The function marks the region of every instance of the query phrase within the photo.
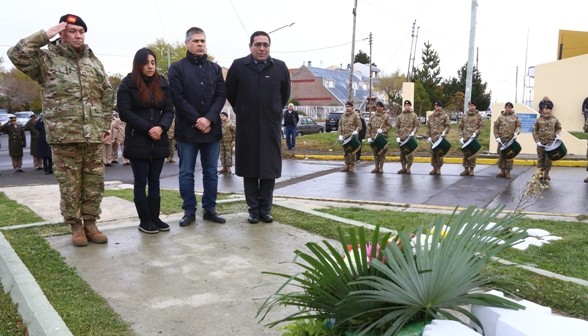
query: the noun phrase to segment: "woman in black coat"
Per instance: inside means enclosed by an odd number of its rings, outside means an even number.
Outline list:
[[[167,80],[157,73],[155,53],[147,48],[142,48],[136,52],[133,62],[133,70],[122,81],[117,94],[117,108],[121,119],[126,123],[124,149],[123,156],[130,159],[134,177],[134,201],[140,219],[139,230],[146,233],[156,233],[170,230],[170,226],[159,219],[160,209],[160,186],[159,181],[165,158],[169,156],[169,141],[167,133],[174,116],[172,98]],[[144,190],[148,186],[148,193]]]
[[[53,174],[52,161],[52,155],[50,146],[47,142],[46,137],[46,131],[45,131],[43,115],[41,113],[34,125],[34,127],[39,133],[37,145],[37,155],[42,158],[43,169],[46,175]]]

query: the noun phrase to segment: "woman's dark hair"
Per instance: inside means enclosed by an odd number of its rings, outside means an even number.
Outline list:
[[[165,100],[165,95],[160,86],[160,77],[158,73],[156,68],[153,78],[146,78],[142,73],[143,66],[147,64],[149,55],[153,56],[157,62],[156,56],[154,52],[147,48],[141,48],[136,53],[133,60],[133,67],[131,76],[138,89],[141,101],[145,104],[154,104]]]

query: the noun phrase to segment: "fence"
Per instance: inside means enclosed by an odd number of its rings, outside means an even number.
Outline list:
[[[295,106],[294,110],[295,109],[301,117],[303,115],[308,116],[316,120],[323,120],[327,117],[330,112],[339,111],[343,111],[345,106]],[[227,103],[223,109],[223,110],[229,114],[234,121],[234,115],[232,107]]]

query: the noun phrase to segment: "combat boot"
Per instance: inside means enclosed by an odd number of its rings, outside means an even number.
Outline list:
[[[436,175],[437,173],[437,169],[438,168],[434,167],[433,168],[429,173],[429,175]]]
[[[225,171],[225,174],[229,175],[233,174],[232,173],[230,166],[226,166],[224,167]]]
[[[406,174],[407,172],[407,170],[405,166],[403,165],[401,169],[398,172],[397,170],[397,174]]]
[[[379,162],[376,161],[374,169],[371,170],[371,173],[379,173],[379,169],[380,171],[379,166],[380,168]]]
[[[81,222],[71,223],[72,237],[72,242],[73,246],[78,247],[83,247],[88,245],[88,241],[84,230],[83,225]]]
[[[441,175],[441,167],[437,167],[436,170],[436,175]]]
[[[474,175],[474,170],[475,166],[474,168],[473,166],[469,168],[469,176],[474,176],[475,174]]]
[[[350,163],[349,166],[349,172],[354,172],[354,169],[355,163]]]
[[[218,171],[218,174],[225,174],[226,172],[226,170],[224,166],[222,169]]]
[[[505,178],[506,176],[505,169],[501,169],[501,172],[496,175],[497,178]]]
[[[545,169],[544,171],[543,178],[544,181],[549,181],[551,180],[549,174],[550,169],[549,171],[549,169]]]
[[[510,170],[505,170],[504,177],[504,178],[509,179],[511,178],[510,174]]]
[[[588,183],[588,176],[585,180],[584,178],[584,182],[587,183]]]
[[[347,165],[339,171],[343,172],[349,172],[350,166],[349,164],[345,164]]]
[[[469,175],[469,171],[468,167],[464,167],[464,169],[460,174],[460,176],[467,176]]]
[[[406,168],[406,174],[411,174],[411,168],[412,167],[408,166]]]
[[[102,232],[98,230],[95,220],[85,220],[84,223],[84,229],[87,240],[93,243],[100,244],[106,243],[108,240],[107,236],[102,233]]]
[[[379,173],[383,173],[384,172],[383,169],[384,162],[380,162],[379,165]]]

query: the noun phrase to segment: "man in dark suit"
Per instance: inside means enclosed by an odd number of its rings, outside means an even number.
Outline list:
[[[243,58],[236,59],[228,70],[226,82],[227,92],[227,98],[232,106],[236,115],[235,162],[235,174],[244,178],[244,189],[249,211],[248,222],[252,224],[258,223],[260,219],[267,224],[272,222],[271,210],[275,180],[281,176],[282,163],[281,152],[281,130],[282,110],[286,105],[290,96],[291,86],[289,71],[285,63],[277,59],[270,57],[271,40],[268,34],[262,31],[256,31],[251,35],[249,46],[251,53]]]

